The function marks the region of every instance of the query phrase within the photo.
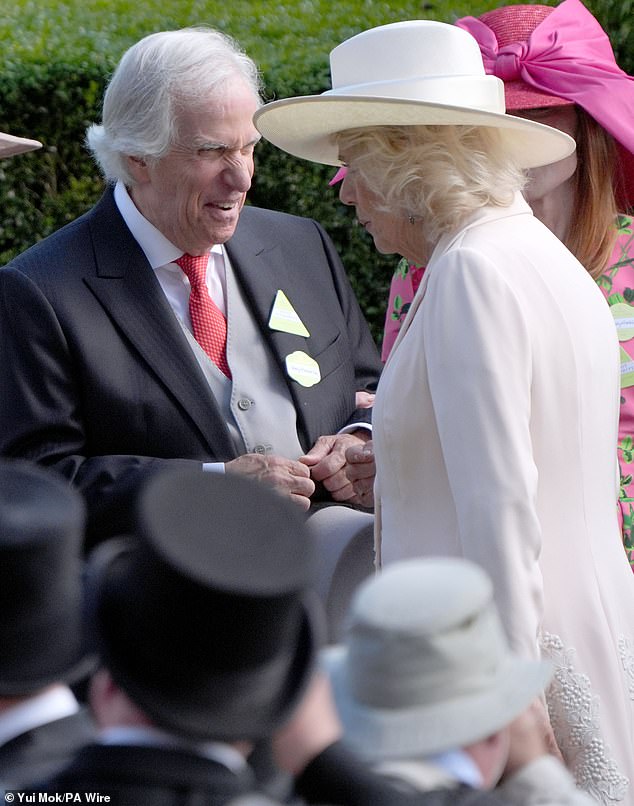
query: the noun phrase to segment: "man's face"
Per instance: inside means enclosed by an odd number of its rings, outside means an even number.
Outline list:
[[[252,90],[239,78],[227,83],[224,95],[194,109],[186,109],[179,114],[176,140],[167,154],[154,164],[129,158],[130,170],[137,182],[129,191],[139,211],[173,243],[185,252],[196,255],[209,250],[212,245],[226,242],[234,233],[254,171],[253,148],[260,137],[251,120],[259,104]]]

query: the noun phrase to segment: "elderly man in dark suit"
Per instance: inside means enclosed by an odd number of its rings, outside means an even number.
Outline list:
[[[243,474],[267,482],[306,509],[324,537],[324,570],[329,576],[349,538],[365,529],[365,563],[371,563],[370,516],[347,480],[345,451],[369,439],[369,408],[380,370],[377,351],[331,241],[315,221],[244,206],[254,169],[254,150],[259,137],[251,118],[261,103],[256,65],[229,39],[216,31],[195,28],[152,34],[125,52],[105,94],[102,124],[89,128],[88,142],[110,186],[101,200],[90,212],[19,256],[0,272],[0,450],[3,455],[28,457],[63,473],[87,496],[90,544],[126,528],[133,494],[147,474],[169,462]]]
[[[92,720],[80,706],[69,685],[90,672],[90,659],[85,656],[81,641],[81,560],[84,520],[84,508],[81,496],[56,474],[21,460],[0,460],[0,791],[22,787],[35,778],[53,774],[94,734]]]

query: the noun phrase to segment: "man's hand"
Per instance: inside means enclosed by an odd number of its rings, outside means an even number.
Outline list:
[[[346,474],[353,487],[356,497],[364,507],[370,508],[374,507],[374,482],[376,470],[372,440],[369,440],[362,445],[356,445],[349,448],[346,452],[347,467]]]
[[[369,506],[366,502],[358,495],[348,474],[349,467],[346,452],[354,448],[361,449],[371,437],[369,430],[365,429],[359,429],[352,433],[324,436],[319,437],[312,449],[298,460],[310,469],[311,478],[322,483],[335,501],[348,503],[359,506]]]
[[[279,767],[295,775],[301,773],[308,764],[328,747],[341,738],[343,731],[336,709],[328,677],[322,672],[316,672],[303,697],[288,723],[281,728],[273,738],[272,747],[275,760]]]
[[[310,471],[305,464],[278,456],[249,453],[225,463],[225,469],[226,473],[238,473],[271,486],[283,495],[288,496],[305,510],[309,508],[311,503],[310,498],[315,490],[315,485],[310,476]]]
[[[546,709],[542,701],[537,699],[511,723],[509,756],[503,778],[506,779],[540,756],[551,754],[563,762],[562,756],[556,743]]]
[[[356,391],[355,398],[355,406],[357,409],[361,408],[363,409],[372,408],[374,403],[375,395],[364,390]]]

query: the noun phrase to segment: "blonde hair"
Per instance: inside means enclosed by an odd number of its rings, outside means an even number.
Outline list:
[[[577,146],[577,166],[574,191],[574,212],[569,229],[564,239],[564,243],[583,265],[594,279],[598,278],[607,267],[617,235],[614,223],[618,212],[614,195],[613,182],[616,163],[616,148],[613,138],[586,112],[577,106],[578,123],[575,135]]]
[[[526,180],[525,174],[512,159],[497,129],[490,127],[430,125],[426,126],[386,126],[351,129],[337,134],[337,143],[341,152],[372,193],[377,196],[383,210],[406,216],[420,218],[425,239],[434,244],[443,234],[458,229],[471,214],[487,205],[506,207],[510,205],[516,191],[522,189]]]

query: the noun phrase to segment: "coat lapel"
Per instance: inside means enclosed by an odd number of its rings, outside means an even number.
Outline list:
[[[241,224],[226,245],[233,270],[243,290],[264,339],[268,342],[285,378],[287,379],[286,356],[300,348],[311,354],[305,339],[296,335],[272,329],[268,324],[278,289],[284,291],[292,303],[298,299],[299,291],[294,294],[295,280],[292,269],[283,258],[278,242],[268,234],[243,225],[249,218],[249,211],[246,207],[241,214]],[[288,387],[293,398],[298,420],[298,431],[301,441],[306,444],[310,441],[305,414],[307,407],[303,396],[309,391],[295,383],[289,383]]]
[[[107,194],[96,210],[90,226],[97,263],[97,276],[86,277],[85,281],[117,326],[135,348],[143,361],[151,368],[197,426],[212,455],[235,456],[236,452],[210,389],[202,374],[185,336],[142,251],[130,233],[118,212],[111,195]]]

